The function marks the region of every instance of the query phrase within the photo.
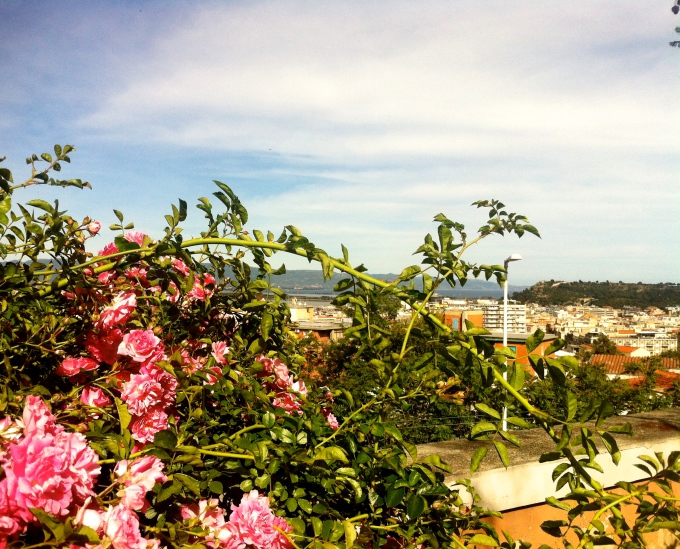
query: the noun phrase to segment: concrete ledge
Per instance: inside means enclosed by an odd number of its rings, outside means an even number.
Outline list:
[[[551,473],[562,460],[543,463],[537,463],[540,455],[554,449],[554,444],[541,428],[525,431],[515,431],[521,442],[520,449],[508,444],[511,465],[508,469],[504,468],[491,443],[487,442],[475,442],[462,439],[417,446],[419,457],[437,453],[454,471],[446,479],[447,485],[454,486],[457,479],[470,478],[475,489],[481,498],[481,505],[500,511],[504,511],[541,503],[549,496],[562,497],[568,490],[556,492]],[[605,473],[589,470],[595,480],[609,487],[622,480],[632,482],[644,479],[648,475],[633,465],[640,462],[637,456],[661,451],[666,457],[671,451],[680,450],[680,409],[674,409],[610,418],[606,421],[607,426],[630,423],[633,429],[633,436],[615,435],[622,456],[619,465],[615,466],[603,445],[597,445],[601,453],[595,458]],[[491,447],[479,470],[473,476],[469,474],[470,459],[475,450],[484,444]]]

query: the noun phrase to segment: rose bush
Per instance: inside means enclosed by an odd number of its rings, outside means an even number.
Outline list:
[[[532,406],[523,394],[523,372],[510,349],[493,350],[476,327],[456,333],[427,311],[427,303],[440,284],[463,284],[469,275],[505,280],[502,266],[469,264],[460,257],[468,247],[493,234],[536,232],[525,217],[506,213],[497,201],[476,203],[489,211],[489,220],[470,241],[462,226],[438,214],[438,242],[428,234],[420,250],[424,265],[405,268],[396,283],[384,283],[351,266],[346,249],[341,259],[331,258],[289,225],[280,236],[242,230],[248,213],[229,187],[219,182],[215,196],[226,209],[217,215],[207,197],[198,200],[208,225],[200,237],[184,240],[180,225],[186,216],[186,202],[173,206],[164,235],[157,239],[139,232],[114,209],[119,222],[110,228],[122,233],[93,256],[85,242],[100,233],[100,222],[88,218],[78,222],[54,205],[38,199],[15,205],[14,191],[34,185],[90,187],[87,182],[49,178],[74,148],[55,146],[54,155],[28,157],[32,177],[16,185],[9,170],[0,169],[0,346],[3,355],[0,391],[0,546],[138,549],[157,547],[292,548],[464,546],[477,544],[515,546],[508,533],[503,540],[483,519],[498,513],[463,504],[462,491],[471,490],[463,480],[452,489],[442,482],[449,467],[433,455],[421,460],[416,449],[389,421],[389,410],[438,397],[438,383],[472,370],[505,391],[498,404],[509,406],[513,428],[543,427],[558,444],[556,455],[570,460],[557,477],[579,495],[573,508],[619,508],[639,495],[617,499],[587,476],[597,450],[585,430],[575,437],[573,427],[608,414],[605,402],[576,419],[568,392],[564,417],[552,417]],[[281,292],[270,279],[285,268],[273,269],[267,259],[275,252],[296,254],[321,263],[325,277],[339,270],[349,275],[338,284],[337,304],[355,304],[353,326],[345,334],[356,339],[359,353],[369,360],[381,385],[369,401],[357,404],[347,390],[330,391],[307,383],[298,373],[306,358],[297,336],[288,329],[289,313]],[[370,302],[376,292],[393,294],[415,310],[399,350],[391,347],[383,327],[372,321]],[[659,496],[655,507],[641,511],[639,526],[617,525],[617,541],[636,544],[645,528],[652,529],[678,515],[672,498]],[[506,443],[517,444],[516,436],[502,429],[498,412],[488,406],[478,408],[490,418],[473,429],[473,436],[491,441],[503,462],[507,463]],[[399,371],[418,337],[417,315],[437,333],[440,350],[418,354],[405,379]],[[559,343],[542,356],[529,357],[538,375],[562,380],[570,363],[547,357]],[[669,457],[652,480],[662,487],[677,480],[677,455]],[[609,534],[594,528],[576,532],[582,545],[609,540]],[[614,459],[618,451],[612,435],[598,429]],[[512,415],[519,407],[532,414],[533,424]],[[532,352],[541,341],[540,332],[526,343]],[[486,445],[472,458],[475,469],[486,451]],[[342,401],[343,416],[336,417],[336,402]],[[248,250],[256,272],[245,260]]]

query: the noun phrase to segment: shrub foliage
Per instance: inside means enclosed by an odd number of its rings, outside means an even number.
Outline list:
[[[471,264],[462,258],[465,250],[492,235],[538,233],[524,216],[506,212],[504,204],[494,200],[474,203],[488,213],[488,220],[470,237],[463,226],[439,213],[436,236],[427,235],[418,251],[423,263],[405,268],[396,281],[388,283],[369,277],[362,266],[353,266],[343,245],[341,258],[330,257],[289,224],[280,235],[244,229],[249,214],[231,188],[217,181],[213,201],[200,197],[197,207],[205,213],[206,229],[197,237],[185,239],[180,228],[188,209],[184,200],[171,207],[164,234],[154,237],[140,233],[116,209],[118,236],[94,255],[85,246],[101,229],[97,220],[75,220],[58,204],[36,199],[16,203],[16,192],[34,185],[89,187],[85,181],[52,179],[75,149],[55,145],[53,153],[29,156],[30,176],[17,184],[9,170],[0,168],[0,377],[0,546],[109,547],[120,549],[155,547],[298,548],[516,546],[509,533],[500,534],[481,519],[498,514],[463,502],[470,483],[444,484],[448,466],[435,456],[419,457],[415,446],[390,420],[396,410],[407,415],[427,403],[436,403],[454,381],[463,390],[473,382],[495,392],[494,406],[477,402],[477,410],[487,418],[473,426],[471,437],[489,442],[473,456],[473,472],[491,447],[508,466],[507,444],[519,444],[515,430],[539,426],[556,442],[555,450],[542,459],[562,459],[555,473],[556,485],[570,488],[568,499],[548,503],[565,511],[565,520],[543,524],[544,529],[560,538],[572,529],[580,547],[609,542],[632,547],[644,542],[643,532],[677,527],[677,506],[669,491],[678,478],[678,454],[643,458],[651,481],[635,486],[620,482],[616,494],[600,485],[587,471],[599,468],[597,439],[616,462],[620,455],[614,437],[601,423],[612,410],[606,401],[579,406],[565,382],[570,362],[547,357],[563,344],[559,340],[543,355],[532,354],[543,338],[539,331],[527,341],[534,372],[562,387],[563,406],[551,415],[534,407],[524,395],[525,375],[511,349],[493,349],[479,327],[456,333],[427,311],[427,303],[441,284],[458,285],[477,275],[504,281],[503,266]],[[357,398],[345,388],[308,387],[298,374],[306,363],[305,350],[288,326],[289,314],[282,292],[271,285],[271,278],[286,269],[269,264],[275,253],[298,255],[320,263],[325,278],[342,271],[337,305],[352,305],[353,325],[345,335],[354,342],[348,352],[370,364],[372,391]],[[396,341],[374,305],[387,296],[408,303],[415,313]],[[620,514],[625,504],[637,507],[637,521],[629,525]],[[587,510],[595,513],[587,528],[575,527],[573,521]],[[510,430],[503,430],[499,408],[508,407]],[[605,510],[614,513],[610,528],[600,520]]]

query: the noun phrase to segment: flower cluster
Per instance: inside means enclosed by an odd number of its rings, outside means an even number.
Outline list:
[[[101,539],[103,548],[110,544],[114,549],[158,549],[160,544],[158,540],[144,538],[141,533],[139,519],[136,512],[143,512],[148,508],[147,493],[152,490],[156,483],[166,481],[167,477],[163,471],[164,466],[159,458],[152,456],[145,456],[130,462],[126,460],[119,461],[114,469],[120,502],[116,505],[109,505],[106,509],[98,508],[89,498],[78,511],[74,522],[88,527],[95,531]]]
[[[175,302],[179,299],[179,291],[172,281],[168,292],[163,293],[158,285],[152,286],[147,277],[148,272],[144,263],[126,268],[121,290],[112,299],[108,297],[120,281],[115,270],[103,272],[98,277],[98,282],[106,287],[102,290],[91,290],[95,323],[85,336],[83,345],[90,356],[66,357],[56,369],[56,374],[82,381],[85,373],[99,369],[102,363],[112,367],[112,373],[107,379],[113,390],[120,391],[120,398],[127,406],[132,418],[130,426],[133,438],[141,445],[152,442],[155,434],[170,427],[170,419],[174,414],[177,380],[161,363],[167,364],[172,354],[180,357],[184,371],[190,375],[203,370],[207,383],[215,383],[222,373],[222,366],[227,364],[228,347],[226,341],[214,341],[209,345],[186,339],[178,346],[168,350],[165,344],[152,329],[127,329],[137,307],[138,296],[163,294],[168,301]],[[214,276],[207,274],[200,277],[194,277],[194,287],[186,294],[185,302],[203,301],[212,294],[215,284]],[[101,388],[87,385],[81,395],[81,402],[88,406],[105,407],[113,402]],[[192,276],[189,268],[180,258],[164,258],[176,275],[186,278]],[[125,240],[142,246],[151,239],[138,231],[125,234]],[[109,244],[100,253],[103,257],[119,251],[115,244]],[[70,293],[67,297],[75,300],[82,296]],[[207,364],[211,356],[212,362]]]
[[[303,413],[301,408],[302,402],[300,397],[306,397],[308,393],[304,381],[295,381],[287,366],[278,358],[271,358],[261,355],[255,358],[263,367],[259,377],[273,377],[273,381],[269,381],[265,382],[265,386],[276,394],[272,402],[275,407],[284,409],[288,414],[297,413],[301,415]]]
[[[58,517],[68,516],[93,493],[93,487],[100,473],[97,455],[88,445],[83,434],[66,432],[63,426],[57,424],[55,418],[40,397],[30,395],[26,399],[22,420],[18,421],[7,418],[0,420],[0,431],[3,435],[0,459],[5,476],[0,483],[0,547],[4,547],[10,537],[25,531],[28,525],[38,521],[30,509],[38,509]]]
[[[296,381],[284,362],[278,358],[270,358],[260,354],[256,359],[263,367],[259,377],[273,377],[273,381],[269,381],[265,382],[265,386],[271,391],[275,393],[272,403],[275,407],[284,409],[286,413],[291,414],[296,413],[302,415],[302,402],[301,398],[307,397],[308,393],[305,383],[301,380]],[[328,407],[323,407],[321,411],[332,429],[337,429],[339,425],[336,418]],[[333,398],[329,396],[331,403]]]
[[[183,518],[188,521],[198,522],[203,529],[207,531],[205,539],[209,547],[228,549],[244,549],[248,547],[256,549],[291,549],[292,545],[284,533],[292,531],[291,526],[283,518],[275,516],[269,505],[269,498],[260,495],[256,489],[244,495],[240,504],[231,506],[232,512],[227,522],[225,510],[219,507],[217,499],[202,500],[197,504],[182,507],[181,513]]]
[[[166,523],[189,522],[182,536],[217,549],[292,549],[290,524],[272,511],[269,498],[254,491],[245,494],[240,504],[231,506],[231,513],[220,507],[217,499],[193,501],[203,488],[201,473],[193,472],[187,456],[180,456],[166,472],[163,460],[168,457],[161,440],[181,439],[179,449],[196,442],[184,422],[203,415],[200,409],[188,416],[182,403],[198,394],[202,397],[191,404],[223,408],[234,385],[240,395],[252,387],[253,378],[239,368],[230,346],[239,350],[244,341],[234,334],[249,313],[225,311],[223,294],[215,295],[216,280],[211,274],[195,273],[181,258],[161,257],[122,266],[106,262],[104,257],[120,251],[112,242],[101,251],[97,263],[111,269],[97,274],[95,266],[83,269],[84,283],[65,288],[57,298],[71,327],[68,356],[55,352],[54,370],[46,374],[56,388],[73,387],[52,400],[71,426],[59,424],[49,407],[37,396],[27,396],[22,420],[0,418],[0,549],[25,534],[26,540],[51,520],[62,521],[73,534],[63,534],[71,549],[159,549]],[[301,419],[309,391],[280,358],[261,356],[255,359],[263,365],[257,375],[272,398],[261,402]],[[128,232],[123,238],[142,247],[152,240],[142,233]],[[330,427],[336,429],[338,424],[327,403],[320,408]],[[210,445],[203,448],[209,454],[232,457],[221,448]],[[243,436],[238,454],[250,455],[249,441]],[[86,229],[93,237],[101,228],[93,220]],[[127,417],[126,425],[111,430],[111,422]],[[155,437],[161,431],[172,431],[165,439]],[[249,413],[239,414],[238,421],[248,421]],[[81,547],[83,534],[91,540]],[[192,393],[181,386],[190,383]],[[92,437],[92,447],[85,437]]]

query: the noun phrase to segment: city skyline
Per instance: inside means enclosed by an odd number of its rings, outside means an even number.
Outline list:
[[[678,50],[667,46],[679,21],[668,2],[543,3],[535,1],[513,2],[336,3],[274,2],[163,2],[94,3],[29,1],[20,3],[0,2],[0,154],[18,179],[26,174],[25,156],[51,150],[53,143],[76,145],[77,151],[62,176],[89,179],[94,190],[36,189],[41,198],[55,199],[75,217],[94,216],[106,226],[116,221],[111,208],[121,209],[137,229],[158,237],[171,204],[183,197],[190,205],[185,235],[198,234],[203,216],[193,207],[199,196],[212,196],[214,178],[229,184],[250,212],[249,227],[279,233],[284,225],[294,224],[316,245],[339,257],[344,243],[354,264],[364,263],[371,272],[396,272],[420,259],[411,256],[427,232],[436,233],[432,217],[439,212],[465,223],[470,234],[485,222],[484,212],[469,206],[474,200],[496,198],[530,219],[543,237],[493,238],[471,253],[469,260],[499,264],[513,252],[525,259],[510,266],[511,284],[529,285],[539,280],[606,280],[630,282],[679,282],[680,213],[677,87]],[[273,261],[297,269],[310,268],[305,261],[276,255]],[[103,230],[92,251],[106,245],[112,234]],[[25,190],[16,200],[25,202],[36,194]]]

